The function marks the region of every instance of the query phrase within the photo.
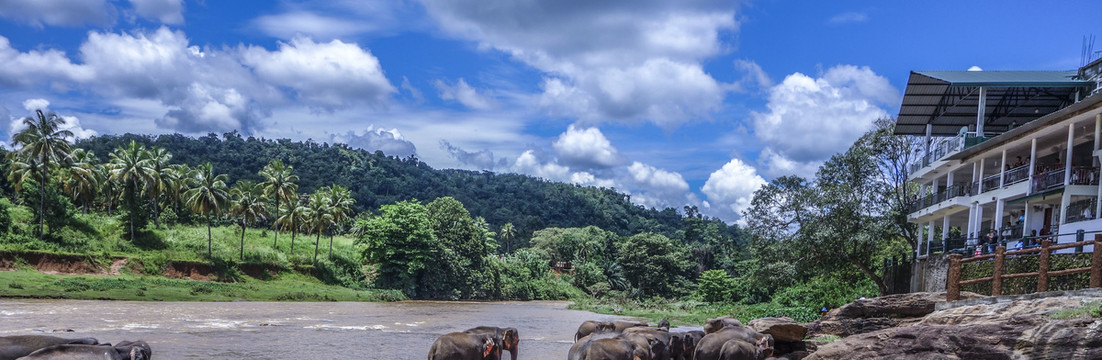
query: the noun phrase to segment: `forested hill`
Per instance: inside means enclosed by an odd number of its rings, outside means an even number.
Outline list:
[[[109,153],[133,140],[145,145],[163,148],[172,154],[172,162],[193,166],[210,161],[216,173],[226,173],[230,179],[230,185],[239,180],[263,181],[258,173],[270,160],[281,159],[294,168],[294,173],[300,177],[298,193],[309,193],[320,187],[336,184],[352,189],[357,211],[377,211],[381,205],[412,199],[430,201],[438,197],[451,196],[462,202],[472,215],[483,217],[494,230],[506,223],[513,223],[520,238],[528,239],[533,231],[549,227],[581,227],[592,225],[623,235],[645,232],[661,233],[673,238],[681,238],[682,218],[674,209],[655,210],[633,205],[628,196],[612,190],[552,182],[524,175],[458,170],[435,170],[412,156],[405,158],[389,157],[378,151],[372,153],[340,144],[248,138],[233,132],[219,136],[212,133],[197,139],[178,134],[157,136],[128,134],[99,136],[77,142],[76,147],[92,150],[101,161],[106,160]]]

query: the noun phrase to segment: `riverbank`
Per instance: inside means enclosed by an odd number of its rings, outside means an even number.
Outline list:
[[[724,316],[730,316],[736,318],[745,323],[755,319],[769,317],[788,317],[800,322],[809,322],[819,318],[820,314],[817,309],[781,306],[773,303],[746,304],[730,303],[710,303],[687,300],[677,301],[639,301],[631,299],[588,298],[586,299],[575,299],[570,308],[580,310],[590,311],[596,313],[649,319],[653,324],[665,318],[673,325],[685,325],[698,326],[704,323],[706,319]]]

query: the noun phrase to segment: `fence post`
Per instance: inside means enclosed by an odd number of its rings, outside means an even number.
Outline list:
[[[947,290],[946,299],[948,302],[959,300],[960,296],[961,265],[962,256],[959,254],[949,254],[949,265],[947,279]]]
[[[1102,234],[1096,234],[1092,251],[1093,252],[1092,257],[1090,279],[1090,288],[1097,288],[1102,287]]]
[[[1043,292],[1047,291],[1049,277],[1048,272],[1050,268],[1050,252],[1049,248],[1051,244],[1051,240],[1044,240],[1041,245],[1041,249],[1039,261],[1039,268],[1038,275],[1037,292]]]
[[[1004,268],[1005,254],[1005,247],[997,245],[995,254],[992,278],[992,296],[1000,296],[1002,288],[1002,277]]]
[[[1076,242],[1081,242],[1085,241],[1085,230],[1081,229],[1079,229],[1076,233]],[[1075,247],[1075,253],[1082,253],[1084,248],[1083,245],[1082,245]]]

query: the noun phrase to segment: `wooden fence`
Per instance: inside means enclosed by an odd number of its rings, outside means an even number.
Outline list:
[[[1050,277],[1086,272],[1090,272],[1090,280],[1089,287],[1094,288],[1102,287],[1102,234],[1097,234],[1094,241],[1083,241],[1052,246],[1050,240],[1043,240],[1040,247],[1007,252],[1004,246],[998,246],[993,254],[982,255],[965,259],[959,254],[950,254],[949,259],[949,265],[947,281],[947,301],[955,301],[960,299],[960,292],[961,286],[975,283],[990,281],[992,287],[991,296],[1001,296],[1003,280],[1008,279],[1028,277],[1038,277],[1037,292],[1043,292],[1048,290],[1048,281]],[[1086,267],[1054,271],[1049,271],[1051,253],[1058,250],[1085,246],[1093,245],[1093,254],[1090,268]],[[1004,274],[1006,256],[1013,255],[1033,254],[1038,252],[1040,256],[1037,272],[1026,273]],[[994,262],[992,276],[981,278],[961,281],[962,267],[963,263],[985,260],[993,258]]]

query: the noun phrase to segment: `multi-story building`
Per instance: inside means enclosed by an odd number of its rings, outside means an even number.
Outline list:
[[[1077,71],[911,71],[895,129],[895,134],[920,136],[926,141],[910,171],[909,180],[921,186],[921,194],[910,204],[908,218],[920,227],[919,257],[942,251],[980,252],[992,237],[1009,248],[1034,245],[1044,238],[1063,243],[1102,232],[1102,206],[1099,168],[1102,154],[1102,82],[1102,58]]]

